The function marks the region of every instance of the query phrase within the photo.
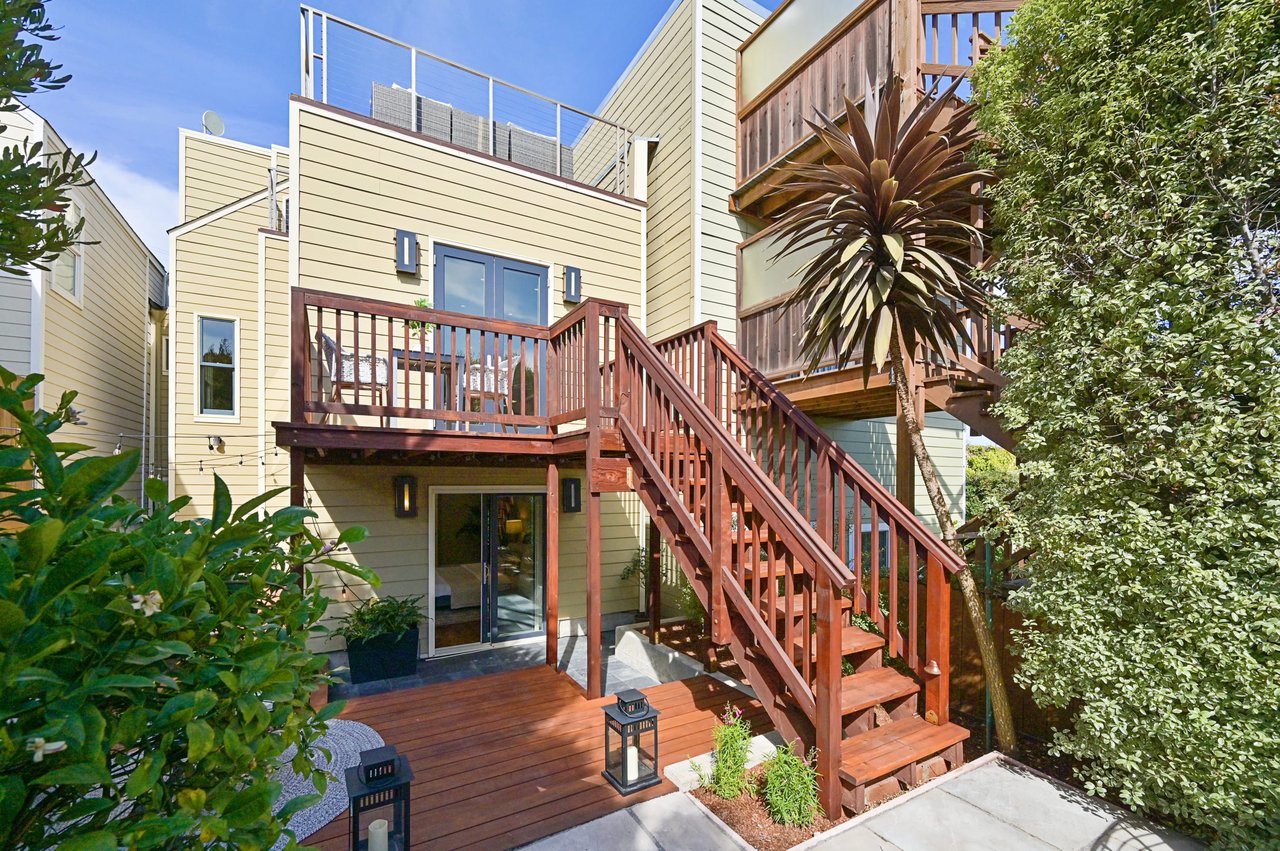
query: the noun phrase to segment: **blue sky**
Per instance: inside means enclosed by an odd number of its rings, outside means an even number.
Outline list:
[[[228,137],[258,144],[287,144],[288,95],[299,90],[298,4],[289,0],[49,0],[49,20],[62,27],[60,40],[45,49],[74,78],[65,90],[36,96],[29,101],[77,149],[99,151],[99,160],[90,170],[156,253],[165,258],[165,229],[176,223],[177,128],[199,128],[201,112],[212,108],[224,118]],[[669,0],[331,0],[314,4],[328,12],[587,111],[596,107],[663,15]],[[763,7],[774,8],[779,0],[764,0]]]

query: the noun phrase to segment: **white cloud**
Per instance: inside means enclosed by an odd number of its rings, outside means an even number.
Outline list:
[[[137,172],[120,162],[100,154],[88,171],[149,248],[163,263],[168,264],[168,244],[167,229],[177,224],[178,200],[176,189]]]

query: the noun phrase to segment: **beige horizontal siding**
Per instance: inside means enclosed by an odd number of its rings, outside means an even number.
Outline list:
[[[300,284],[305,286],[408,303],[431,292],[429,267],[411,282],[394,272],[394,230],[407,228],[436,243],[460,246],[550,266],[550,317],[563,316],[563,266],[582,268],[583,295],[622,301],[639,313],[641,211],[636,207],[427,145],[305,107],[299,107],[299,163],[295,164]]]
[[[703,7],[702,43],[701,48],[702,67],[700,92],[702,165],[699,192],[701,228],[701,319],[716,321],[721,332],[731,341],[736,340],[737,292],[736,245],[749,235],[750,224],[729,212],[729,198],[736,186],[736,47],[763,22],[758,14],[733,0],[701,0]]]
[[[693,325],[693,243],[692,239],[693,159],[693,4],[699,0],[682,0],[597,113],[618,122],[644,136],[661,138],[649,163],[647,241],[648,254],[647,333],[655,339]]]
[[[180,137],[183,165],[183,173],[180,178],[184,208],[182,214],[184,223],[265,188],[271,160],[270,150],[263,148],[256,148],[206,135],[183,133]]]

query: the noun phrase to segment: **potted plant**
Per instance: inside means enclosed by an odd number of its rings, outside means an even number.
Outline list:
[[[342,620],[342,624],[335,632],[346,640],[351,680],[353,684],[413,675],[417,669],[421,596],[400,598],[370,598],[348,613]]]

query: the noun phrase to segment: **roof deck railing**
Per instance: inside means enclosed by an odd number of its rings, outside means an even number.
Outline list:
[[[313,7],[301,5],[301,94],[305,97],[388,123],[462,148],[619,195],[634,196],[630,171],[634,133],[617,123],[483,73]]]

